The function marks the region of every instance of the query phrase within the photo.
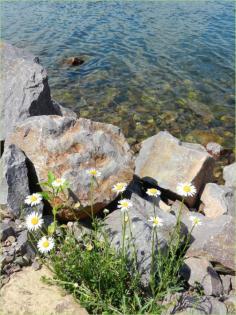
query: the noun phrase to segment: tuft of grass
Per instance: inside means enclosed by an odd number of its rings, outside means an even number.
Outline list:
[[[55,238],[55,248],[44,259],[54,274],[53,279],[43,279],[49,283],[57,283],[70,293],[92,314],[161,314],[164,307],[161,302],[167,294],[182,290],[184,285],[180,275],[180,271],[184,263],[184,257],[190,241],[191,230],[187,237],[183,237],[181,231],[181,212],[184,200],[177,216],[177,222],[168,242],[167,250],[163,251],[158,250],[157,226],[153,227],[151,247],[152,251],[150,279],[150,287],[144,289],[141,282],[141,276],[139,272],[136,254],[136,249],[134,244],[128,209],[121,209],[124,217],[121,221],[122,230],[121,249],[117,250],[113,248],[102,219],[97,218],[93,213],[93,190],[97,180],[92,177],[90,194],[91,202],[91,231],[83,233],[78,241],[70,228],[57,223],[57,213],[61,206],[57,205],[52,209],[53,217],[53,222],[46,231],[39,232]],[[49,172],[48,182],[40,183],[46,188],[42,195],[49,202],[62,193],[66,198],[69,185],[66,181],[59,189],[52,186],[56,176]],[[133,255],[128,255],[129,251]]]

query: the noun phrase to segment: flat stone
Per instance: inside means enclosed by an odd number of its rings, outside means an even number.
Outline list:
[[[211,181],[213,172],[214,160],[207,152],[204,147],[198,144],[188,143],[182,142],[167,132],[159,132],[158,134],[143,141],[140,152],[136,160],[135,165],[136,165],[135,174],[145,180],[152,184],[154,183],[178,197],[176,188],[178,183],[185,182],[192,182],[195,186],[197,190],[197,194],[193,197],[190,197],[185,200],[187,204],[192,207],[197,200],[198,194],[203,188],[206,183]]]
[[[5,146],[5,150],[0,160],[0,205],[7,205],[8,209],[16,216],[20,216],[21,209],[24,204],[25,197],[30,194],[28,178],[28,173],[26,157],[24,154],[16,145],[13,144],[9,146]]]
[[[225,185],[229,187],[232,187],[236,189],[236,162],[224,167],[223,170],[223,177],[225,181]]]
[[[131,223],[131,227],[133,238],[130,238],[130,233],[127,229],[127,234],[130,239],[130,247],[128,252],[131,255],[133,248],[133,243],[137,250],[137,255],[138,267],[141,274],[141,281],[145,288],[149,285],[151,258],[151,250],[152,228],[151,224],[148,220],[153,214],[154,209],[153,204],[145,200],[134,194],[132,194],[131,199],[133,206],[129,211],[129,215]],[[122,214],[120,210],[115,210],[107,216],[105,220],[107,232],[110,235],[111,243],[117,250],[121,249],[122,239]],[[170,232],[176,224],[176,217],[156,207],[155,209],[156,213],[163,221],[163,225],[157,229],[158,246],[156,243],[156,248],[159,246],[159,250],[165,251],[170,236]]]
[[[205,258],[199,257],[191,257],[187,259],[186,258],[184,267],[181,272],[184,277],[188,282],[190,286],[195,287],[199,284],[203,287],[205,295],[220,296],[223,292],[223,287],[220,278],[216,272],[213,268],[212,264],[208,262]]]
[[[56,314],[69,315],[88,315],[87,311],[78,304],[71,295],[69,295],[56,286],[50,286],[42,282],[41,279],[43,276],[52,278],[54,276],[44,267],[37,271],[30,267],[26,267],[26,268],[13,276],[8,283],[3,286],[0,291],[1,298],[0,311],[1,314],[21,315],[27,314],[28,315],[37,315],[48,314],[52,315]]]
[[[205,187],[201,196],[201,201],[202,201],[204,205],[203,210],[204,214],[208,217],[214,218],[220,215],[227,214],[233,215],[235,210],[235,196],[234,191],[232,188],[224,186],[220,186],[214,183],[208,183]]]
[[[10,135],[6,141],[7,145],[17,143],[20,149],[24,151],[27,157],[31,162],[36,173],[38,182],[47,180],[47,176],[49,171],[53,172],[56,177],[62,177],[68,180],[70,184],[70,205],[62,209],[59,214],[63,220],[75,220],[75,216],[86,217],[85,211],[89,212],[91,209],[90,186],[90,179],[86,171],[91,168],[95,168],[101,172],[101,175],[94,186],[94,192],[93,196],[94,204],[93,209],[94,213],[102,209],[108,204],[116,198],[116,194],[111,190],[112,186],[118,182],[125,182],[129,183],[133,177],[133,173],[134,163],[132,153],[129,146],[119,128],[112,125],[95,122],[90,120],[81,118],[77,120],[69,117],[51,116],[40,116],[29,118],[17,126],[15,132]],[[78,209],[70,209],[79,201],[82,206]],[[61,203],[64,196],[55,200],[56,204]]]
[[[224,291],[224,292],[227,296],[232,289],[233,276],[229,275],[221,275],[220,277],[221,279]]]

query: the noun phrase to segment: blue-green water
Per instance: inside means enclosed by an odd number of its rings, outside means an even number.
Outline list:
[[[202,1],[59,1],[11,1],[2,3],[2,38],[39,56],[43,65],[47,68],[53,97],[68,107],[80,112],[82,116],[105,122],[113,123],[121,127],[131,143],[141,140],[161,130],[166,129],[176,136],[192,141],[206,142],[212,140],[218,141],[228,147],[233,147],[234,129],[234,1]],[[71,56],[82,56],[86,62],[77,68],[64,65],[62,60]]]

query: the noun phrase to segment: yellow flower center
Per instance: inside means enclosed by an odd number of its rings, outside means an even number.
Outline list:
[[[124,185],[122,184],[117,184],[116,187],[116,189],[121,190],[119,189],[123,189]]]
[[[37,196],[31,196],[31,202],[34,202],[38,200]]]
[[[31,219],[31,223],[34,225],[37,225],[39,221],[39,218],[38,217],[34,217]]]
[[[121,206],[122,204],[122,207],[127,208],[129,206],[128,202],[122,202]]]
[[[187,185],[186,184],[183,188],[183,191],[187,193],[189,193],[191,191],[191,187]]]
[[[44,248],[48,248],[49,246],[49,242],[50,241],[46,240],[42,243],[42,245]]]
[[[158,225],[159,223],[159,219],[158,218],[154,218],[153,221],[154,224]]]
[[[91,170],[90,173],[92,175],[96,175],[97,173],[97,171],[95,170]]]
[[[90,251],[94,248],[93,247],[91,244],[87,244],[86,247],[87,250]]]
[[[158,189],[153,188],[149,189],[149,193],[154,194],[158,193],[157,192],[157,190]]]

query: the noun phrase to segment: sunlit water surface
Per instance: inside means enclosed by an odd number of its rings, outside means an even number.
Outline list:
[[[234,1],[200,1],[193,1],[41,1],[19,1],[2,3],[2,37],[18,47],[23,47],[40,57],[42,64],[47,68],[53,97],[66,106],[80,113],[82,117],[86,117],[103,122],[112,123],[121,127],[131,144],[146,138],[164,129],[169,130],[174,135],[183,139],[205,143],[209,141],[217,141],[228,147],[233,147],[234,126]],[[71,56],[82,56],[86,62],[78,67],[71,67],[64,64],[64,60]]]

